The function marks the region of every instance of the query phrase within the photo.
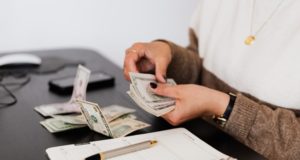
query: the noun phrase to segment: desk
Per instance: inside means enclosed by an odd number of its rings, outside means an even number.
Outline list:
[[[107,139],[108,138],[86,128],[73,130],[56,134],[51,134],[38,123],[45,118],[35,112],[33,108],[38,105],[59,102],[65,102],[71,97],[67,96],[60,96],[48,91],[48,80],[53,79],[68,74],[75,74],[77,68],[66,68],[56,73],[43,75],[31,75],[31,81],[24,87],[14,92],[19,102],[11,107],[0,108],[0,160],[47,160],[45,149],[54,146],[78,143],[84,143],[97,140]],[[134,114],[141,120],[151,124],[151,127],[135,132],[134,134],[144,133],[162,130],[172,128],[172,126],[165,122],[163,119],[152,116],[141,109],[127,96],[126,92],[129,88],[129,84],[123,77],[122,69],[117,66],[94,51],[82,49],[60,49],[56,50],[52,50],[36,51],[28,52],[42,56],[60,56],[67,59],[84,61],[87,67],[93,71],[102,70],[116,77],[115,86],[111,88],[89,91],[87,94],[87,100],[97,103],[102,106],[113,104],[118,104],[133,108],[138,111]],[[184,127],[215,148],[228,155],[242,159],[262,159],[264,158],[215,127],[200,119],[196,119],[188,122],[179,127]]]

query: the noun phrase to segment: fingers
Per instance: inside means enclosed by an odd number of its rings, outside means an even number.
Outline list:
[[[173,115],[175,114],[171,113],[173,111],[170,112],[166,114],[161,116],[163,118],[170,124],[173,126],[179,126],[177,125],[181,124],[181,122],[179,118]]]
[[[145,58],[141,58],[139,62],[137,63],[137,67],[139,71],[140,72],[145,73],[151,71],[153,71],[154,66],[150,61],[149,59],[144,57]]]
[[[184,119],[182,119],[182,112],[180,112],[178,108],[180,108],[180,106],[175,105],[175,107],[174,105],[175,109],[161,116],[164,119],[169,123],[174,126],[176,126],[182,123],[183,121],[184,123]]]
[[[124,67],[123,65],[124,70],[123,70],[125,78],[128,80],[130,79],[129,74],[129,72],[138,72],[137,64],[140,59],[144,56],[144,51],[141,47],[141,45],[140,44],[138,48],[136,44],[134,44],[134,45],[126,50],[126,53],[124,63]]]
[[[129,72],[136,72],[138,71],[136,65],[137,60],[138,62],[138,56],[135,54],[126,54],[124,64],[124,70],[123,70],[125,78],[128,80],[130,79],[129,74]]]
[[[155,94],[163,96],[172,98],[177,99],[179,98],[179,85],[175,86],[170,85],[168,84],[154,83],[150,83],[150,88],[151,86],[152,90]]]
[[[158,82],[165,83],[166,81],[165,79],[168,65],[171,60],[171,54],[168,48],[169,46],[163,43],[135,43],[134,45],[126,50],[126,54],[124,62],[124,75],[127,80],[131,79],[129,78],[129,72],[147,72],[151,71],[151,72],[155,70],[155,75]]]
[[[166,78],[167,66],[168,66],[167,62],[166,62],[162,60],[157,60],[156,63],[155,71],[155,75],[158,81],[158,82],[165,83],[166,83]]]

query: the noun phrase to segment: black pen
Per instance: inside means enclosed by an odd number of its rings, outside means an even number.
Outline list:
[[[97,154],[90,156],[84,159],[87,160],[104,160],[118,156],[138,151],[149,148],[156,144],[158,142],[155,140],[149,140],[142,142],[126,146],[122,147],[107,151],[101,152]]]

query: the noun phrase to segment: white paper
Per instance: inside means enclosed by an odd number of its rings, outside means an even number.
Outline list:
[[[157,140],[158,142],[155,146],[151,147],[151,148],[128,154],[112,158],[109,160],[200,160],[198,159],[213,160],[228,159],[229,157],[213,148],[204,142],[187,130],[183,128],[174,129],[151,133],[133,136],[107,140],[97,141],[92,142],[87,145],[70,145],[50,148],[46,150],[47,154],[51,160],[82,160],[87,157],[96,153],[121,147],[147,140]]]

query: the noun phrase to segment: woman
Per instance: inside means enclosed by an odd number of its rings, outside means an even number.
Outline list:
[[[129,79],[128,72],[145,72],[154,71],[158,82],[150,84],[154,93],[176,99],[176,105],[174,110],[162,116],[174,126],[191,119],[202,116],[212,115],[225,131],[240,141],[269,159],[300,159],[300,119],[296,112],[300,107],[300,44],[300,26],[299,15],[300,1],[296,0],[230,0],[226,1],[216,0],[201,0],[193,18],[190,28],[190,45],[184,48],[165,40],[158,40],[147,43],[136,43],[126,51],[126,55],[124,63],[124,76]],[[164,77],[174,78],[180,85],[174,86],[168,86],[165,82]],[[233,92],[236,96],[228,95]]]

